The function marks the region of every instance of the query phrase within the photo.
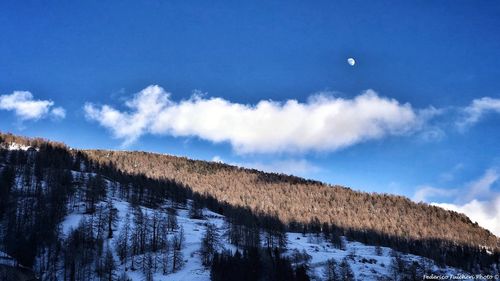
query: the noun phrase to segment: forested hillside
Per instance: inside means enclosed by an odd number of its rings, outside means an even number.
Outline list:
[[[236,206],[248,207],[257,214],[275,215],[283,222],[293,228],[300,225],[319,224],[332,225],[346,231],[360,231],[364,233],[374,232],[382,237],[391,236],[403,239],[424,241],[437,239],[465,245],[482,246],[498,250],[500,246],[499,239],[490,232],[471,222],[465,215],[422,203],[415,203],[405,197],[392,195],[360,192],[340,186],[333,186],[292,176],[260,172],[219,163],[191,160],[179,157],[141,152],[88,150],[83,151],[89,158],[103,165],[111,165],[124,173],[144,175],[156,179],[174,179],[178,182],[190,187],[196,193],[213,197],[218,200]],[[368,236],[367,240],[376,238]]]
[[[25,266],[44,272],[43,280],[86,280],[85,276],[98,269],[103,279],[113,280],[101,266],[111,265],[109,241],[122,234],[123,217],[117,222],[115,202],[120,200],[136,209],[130,213],[130,220],[143,221],[134,225],[145,225],[148,230],[134,229],[138,235],[135,246],[126,244],[120,248],[132,251],[123,255],[125,265],[136,260],[147,263],[149,252],[166,251],[171,263],[182,237],[178,229],[165,222],[181,208],[189,208],[189,219],[204,219],[203,207],[224,216],[227,228],[224,234],[228,242],[238,249],[244,249],[246,259],[255,249],[264,269],[272,264],[283,264],[283,274],[291,274],[301,280],[301,269],[281,255],[290,243],[286,233],[291,231],[313,234],[335,247],[342,248],[344,237],[370,245],[389,247],[404,253],[411,253],[433,259],[438,264],[459,267],[469,272],[497,272],[500,261],[500,246],[498,238],[469,220],[466,216],[424,204],[416,204],[403,197],[359,192],[339,186],[332,186],[291,176],[272,174],[215,163],[141,152],[83,150],[71,149],[60,143],[0,134],[0,187],[1,251]],[[202,259],[217,277],[220,266],[235,263],[234,252],[214,252],[213,248]],[[86,215],[92,221],[84,220],[73,230],[66,234],[63,226],[69,215],[76,212]],[[147,211],[145,216],[140,216],[140,208],[163,211],[155,215],[155,211]],[[168,274],[180,269],[170,264]],[[267,257],[260,251],[262,247],[269,250]]]

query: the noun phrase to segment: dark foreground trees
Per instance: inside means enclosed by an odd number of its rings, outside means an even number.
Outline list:
[[[216,281],[228,281],[233,280],[237,276],[238,280],[245,281],[265,280],[272,281],[306,281],[310,280],[307,274],[307,268],[304,266],[293,267],[291,261],[287,258],[280,255],[278,248],[274,251],[269,251],[255,248],[251,248],[241,252],[237,250],[234,254],[228,251],[220,253],[215,253],[213,259],[211,267],[211,280]]]

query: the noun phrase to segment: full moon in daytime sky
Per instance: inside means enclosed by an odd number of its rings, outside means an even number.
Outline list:
[[[354,66],[356,62],[354,58],[348,58],[347,61],[350,66]]]

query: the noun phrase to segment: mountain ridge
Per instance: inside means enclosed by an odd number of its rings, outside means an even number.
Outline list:
[[[381,245],[428,257],[446,264],[461,266],[461,257],[467,253],[475,253],[497,262],[500,254],[500,240],[489,231],[472,222],[467,216],[423,203],[416,203],[402,196],[355,191],[349,188],[277,173],[268,173],[221,163],[196,160],[177,156],[134,151],[90,150],[71,149],[62,143],[52,142],[37,138],[27,138],[6,134],[0,134],[0,144],[14,143],[42,150],[49,146],[61,149],[61,158],[71,157],[68,161],[82,164],[85,169],[113,178],[132,177],[164,181],[172,181],[185,187],[201,206],[218,210],[220,213],[241,212],[253,214],[259,225],[278,222],[272,218],[280,221],[286,229],[301,232],[321,232],[327,230],[370,245]],[[132,189],[143,188],[133,185]]]
[[[258,184],[264,184],[273,186],[275,184],[289,184],[292,189],[298,185],[307,185],[312,188],[330,188],[336,191],[344,191],[366,197],[387,197],[391,199],[402,200],[413,206],[420,206],[435,210],[440,210],[440,215],[445,214],[451,214],[458,217],[464,222],[477,226],[466,215],[452,211],[445,210],[441,208],[424,203],[417,203],[412,201],[408,198],[403,196],[384,193],[370,193],[361,191],[357,191],[350,188],[339,185],[331,185],[323,183],[319,181],[309,180],[299,177],[275,173],[263,172],[255,169],[251,169],[220,163],[201,160],[195,160],[183,157],[138,151],[91,150],[83,150],[92,158],[102,163],[106,163],[110,157],[118,157],[113,161],[107,162],[116,165],[120,160],[127,161],[132,159],[119,159],[122,157],[127,158],[139,155],[139,157],[146,156],[150,161],[154,158],[163,158],[163,163],[173,163],[175,164],[162,166],[162,168],[175,168],[172,170],[182,171],[183,169],[205,176],[215,172],[218,176],[227,171],[237,173],[248,173],[258,176],[252,179]],[[150,163],[149,167],[146,163],[136,164],[136,168],[126,167],[125,162],[116,166],[126,172],[141,174],[154,178],[161,178],[158,173]],[[182,183],[185,183],[191,187],[198,186],[197,180],[188,180],[185,175],[180,176],[171,170],[171,177]],[[496,238],[490,231],[478,226],[490,235]],[[201,190],[194,190],[202,193],[208,191],[202,188]],[[214,180],[213,185],[221,183]],[[293,219],[285,220],[286,221],[293,221]]]

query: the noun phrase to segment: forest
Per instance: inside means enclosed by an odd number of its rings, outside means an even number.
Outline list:
[[[200,254],[203,265],[210,269],[212,280],[229,280],[227,276],[241,275],[248,280],[308,280],[308,256],[299,254],[291,257],[283,254],[286,249],[286,231],[309,233],[323,237],[336,247],[343,247],[343,237],[374,246],[382,246],[432,259],[438,264],[454,266],[470,272],[491,272],[500,265],[500,243],[497,237],[472,222],[463,215],[424,204],[418,204],[399,196],[363,193],[339,186],[332,186],[287,175],[263,173],[222,164],[191,160],[184,158],[140,152],[125,152],[70,149],[62,143],[0,134],[0,251],[15,259],[22,266],[33,270],[35,276],[41,280],[91,280],[96,276],[101,280],[129,280],[126,274],[117,274],[117,266],[125,264],[130,270],[142,272],[148,281],[158,272],[168,275],[182,269],[185,258],[182,251],[185,246],[185,231],[176,220],[179,210],[186,209],[191,219],[203,219],[203,208],[224,216],[228,231],[222,235],[211,223],[205,223]],[[417,280],[429,269],[424,265],[411,263],[395,254],[393,271],[407,280]],[[331,260],[325,268],[325,280],[353,280],[348,259],[339,263]],[[66,216],[76,210],[88,215],[64,236],[60,225]],[[126,210],[124,219],[118,220],[119,209],[108,199],[110,194],[130,205]],[[221,251],[219,245],[223,239],[235,247],[237,251]],[[0,265],[0,272],[5,281],[20,273],[5,271]],[[26,146],[28,149],[8,149],[11,144]]]

